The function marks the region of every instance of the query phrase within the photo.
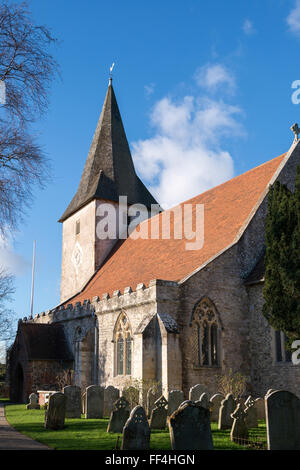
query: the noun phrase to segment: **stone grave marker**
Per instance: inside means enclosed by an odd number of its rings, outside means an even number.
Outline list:
[[[109,422],[107,432],[122,433],[125,425],[130,415],[129,403],[126,398],[122,396],[116,400],[113,406],[113,409],[111,413]]]
[[[250,395],[245,402],[245,422],[248,429],[258,427],[257,409],[255,406],[255,401]]]
[[[63,388],[63,393],[65,394],[66,398],[66,418],[72,418],[76,419],[81,418],[81,391],[80,387],[72,385],[70,385]]]
[[[45,412],[45,428],[50,429],[56,430],[63,429],[65,424],[66,402],[66,397],[62,392],[57,392],[51,395],[50,395],[47,409]]]
[[[211,417],[211,421],[216,422],[218,422],[219,415],[219,411],[221,404],[222,400],[225,398],[222,394],[218,393],[212,396],[210,400]]]
[[[236,407],[236,403],[232,394],[227,394],[224,400],[222,400],[221,405],[219,410],[218,429],[228,429],[232,427],[232,419],[231,415],[234,411]]]
[[[167,417],[167,407],[168,403],[164,396],[162,395],[159,399],[155,401],[153,411],[152,409],[150,420],[150,429],[165,429],[166,425]]]
[[[200,384],[197,384],[190,388],[189,393],[189,400],[195,402],[199,400],[201,395],[206,391],[206,389],[204,385]]]
[[[104,409],[103,414],[105,417],[110,416],[114,406],[114,403],[119,399],[120,395],[120,390],[115,387],[110,385],[104,388]]]
[[[266,416],[267,430],[268,450],[300,450],[300,401],[298,397],[292,393],[288,391],[281,390],[270,393],[266,398]]]
[[[168,394],[168,409],[167,411],[169,416],[177,409],[184,400],[184,395],[182,391],[178,390],[171,390]]]
[[[213,444],[210,423],[210,413],[208,409],[201,407],[190,401],[188,401],[182,405],[169,417],[169,428],[172,450],[213,450]]]
[[[255,407],[257,411],[257,418],[260,420],[265,420],[265,406],[264,399],[262,398],[256,398],[255,401]]]
[[[30,410],[35,409],[40,409],[40,404],[38,402],[38,397],[35,393],[31,393],[29,396],[29,402],[26,406],[26,409]]]
[[[121,450],[150,450],[150,429],[144,408],[142,406],[138,405],[131,411],[130,416],[125,425],[123,431]]]
[[[103,418],[104,398],[104,387],[96,385],[91,385],[86,388],[86,392],[85,413],[85,418],[90,419],[99,419]]]
[[[244,439],[248,439],[248,428],[246,424],[245,419],[246,415],[240,402],[235,410],[231,415],[232,419],[233,417],[233,422],[231,430],[230,437],[231,441],[242,444]]]
[[[196,402],[197,404],[197,406],[202,406],[203,408],[210,409],[209,399],[207,394],[205,392],[201,394],[200,399]]]
[[[155,402],[159,399],[161,395],[161,391],[156,387],[150,387],[147,393],[147,403],[146,407],[147,413],[147,417],[150,418],[152,410],[153,410]]]

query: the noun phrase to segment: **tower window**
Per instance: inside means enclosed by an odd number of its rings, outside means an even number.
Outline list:
[[[80,220],[79,220],[77,221],[76,222],[75,233],[77,236],[80,232]]]

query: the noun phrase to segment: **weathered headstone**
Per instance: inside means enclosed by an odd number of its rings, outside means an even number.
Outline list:
[[[254,428],[258,426],[257,410],[255,406],[255,401],[250,395],[245,402],[245,422],[248,429],[250,428]]]
[[[120,396],[120,392],[119,389],[115,388],[116,387],[110,385],[110,386],[105,387],[104,392],[104,409],[103,414],[106,418],[106,416],[110,416],[114,406],[114,403],[118,400]]]
[[[154,407],[151,413],[150,424],[150,428],[153,429],[165,429],[166,425],[167,415],[167,408],[168,403],[164,396],[162,395],[159,399],[155,401],[154,406]]]
[[[66,398],[66,418],[81,418],[81,391],[80,387],[72,385],[70,385],[63,388],[63,393],[65,394]]]
[[[178,390],[171,390],[168,394],[168,409],[167,411],[169,416],[177,409],[184,400],[184,395],[182,391]]]
[[[231,441],[242,444],[244,439],[248,439],[248,428],[245,422],[245,412],[243,409],[241,404],[239,403],[237,407],[233,413],[231,415],[232,419],[233,417],[233,422],[231,430],[230,437]]]
[[[297,396],[290,392],[281,390],[269,394],[266,398],[266,416],[267,430],[268,450],[300,450],[300,401]]]
[[[219,411],[218,428],[219,430],[223,429],[227,429],[232,427],[232,419],[231,415],[234,411],[236,407],[236,403],[232,394],[227,394],[225,399],[221,401],[221,405]]]
[[[197,384],[190,388],[189,393],[189,400],[195,402],[199,400],[201,395],[206,391],[206,387],[204,385],[200,384]]]
[[[258,420],[265,420],[265,406],[264,399],[262,398],[259,398],[255,399],[255,407],[257,411],[257,416]]]
[[[203,408],[210,409],[209,399],[207,394],[205,392],[203,393],[202,393],[199,399],[196,403],[197,403],[197,406],[202,406]]]
[[[38,397],[35,393],[31,393],[29,396],[29,402],[26,406],[26,409],[30,410],[33,409],[40,409],[40,406],[38,402]]]
[[[138,405],[131,411],[130,416],[125,425],[123,431],[121,450],[150,450],[150,429],[144,408],[142,406]]]
[[[190,400],[178,408],[169,418],[169,428],[171,444],[173,450],[213,450],[213,444],[210,423],[210,414],[209,410],[197,405]]]
[[[82,395],[82,399],[81,397],[82,403],[82,414],[85,414],[86,396],[86,392],[85,391]]]
[[[109,422],[107,432],[122,433],[125,425],[130,415],[129,404],[125,397],[119,397],[113,405],[113,409],[111,413]]]
[[[97,385],[91,385],[86,388],[86,395],[85,414],[86,419],[99,419],[103,418],[104,396],[104,388]]]
[[[161,395],[160,390],[156,387],[150,387],[147,393],[147,403],[146,407],[147,413],[147,417],[150,418],[152,410],[153,410],[155,402],[159,399]]]
[[[65,419],[66,405],[66,397],[62,392],[57,392],[51,395],[50,395],[47,409],[45,412],[45,428],[50,429],[56,430],[64,428]]]
[[[213,395],[210,400],[211,417],[211,421],[214,422],[218,422],[219,415],[219,411],[221,404],[222,400],[225,398],[222,394],[218,393],[214,395]]]

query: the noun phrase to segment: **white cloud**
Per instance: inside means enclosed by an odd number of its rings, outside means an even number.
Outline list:
[[[154,136],[148,139],[132,143],[134,161],[138,171],[145,180],[150,183],[149,188],[164,208],[171,207],[233,177],[234,173],[234,165],[233,160],[229,152],[223,148],[224,137],[244,135],[243,127],[236,118],[242,113],[239,107],[224,103],[222,100],[214,100],[204,95],[186,96],[178,103],[166,96],[155,104],[150,117],[150,122],[154,130]]]
[[[222,86],[222,90],[226,89],[228,91],[234,91],[235,85],[235,80],[232,74],[224,65],[220,64],[206,64],[198,69],[196,72],[195,77],[197,84],[202,87],[211,92],[215,92],[220,90]]]
[[[4,269],[8,272],[14,275],[18,275],[23,274],[30,265],[22,256],[14,252],[11,239],[0,237],[0,269]]]
[[[252,22],[248,19],[246,19],[243,24],[242,28],[245,34],[247,35],[251,35],[255,33],[256,32]]]
[[[300,0],[296,0],[295,5],[295,6],[291,11],[288,16],[286,21],[287,21],[290,31],[295,34],[299,36],[300,36]]]

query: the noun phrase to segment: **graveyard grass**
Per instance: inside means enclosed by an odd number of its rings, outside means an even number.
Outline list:
[[[5,410],[7,420],[18,431],[52,448],[59,450],[112,450],[116,449],[117,439],[119,435],[119,447],[122,439],[121,434],[107,433],[108,419],[66,419],[64,430],[48,430],[44,428],[44,410],[26,410],[26,405],[6,405]],[[247,450],[247,447],[235,444],[230,441],[230,430],[221,431],[217,429],[217,423],[212,423],[211,427],[214,445],[214,450]],[[168,428],[164,430],[151,430],[150,450],[171,450]],[[266,427],[264,421],[259,421],[259,427],[249,431],[249,439],[263,442],[266,446]]]

